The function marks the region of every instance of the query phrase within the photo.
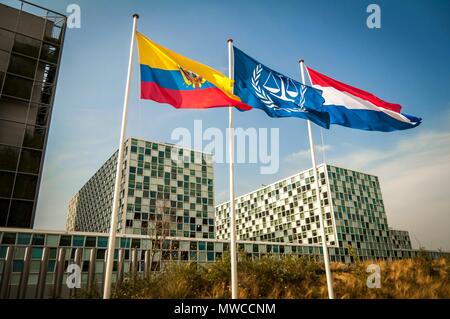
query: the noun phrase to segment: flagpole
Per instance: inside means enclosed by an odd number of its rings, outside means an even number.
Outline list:
[[[311,159],[313,168],[313,174],[316,188],[317,192],[317,202],[316,202],[319,212],[320,234],[321,232],[323,255],[326,275],[328,294],[329,299],[334,299],[334,294],[333,285],[330,267],[329,260],[326,237],[325,232],[325,226],[322,214],[322,209],[320,191],[320,186],[316,164],[315,155],[314,144],[313,140],[312,129],[310,120],[307,120],[308,133],[309,139]],[[300,58],[299,65],[300,63],[300,68],[302,83],[305,84],[304,67],[304,60]]]
[[[232,299],[238,299],[238,287],[236,245],[236,227],[235,204],[234,179],[234,133],[232,117],[233,113],[233,107],[229,106],[229,128],[228,132],[229,146],[229,174],[230,212],[230,246],[231,268],[231,283]],[[230,79],[234,80],[234,70],[233,47],[233,41],[231,38],[227,40],[228,48],[229,76]]]
[[[134,42],[138,17],[140,16],[137,14],[133,14],[133,22],[128,67],[124,98],[121,129],[118,154],[117,159],[117,164],[115,180],[115,185],[112,210],[111,214],[110,229],[108,243],[106,265],[103,296],[103,299],[109,299],[111,295],[112,274],[113,268],[115,245],[118,222],[118,217],[120,194],[124,148],[127,119],[128,105],[128,101],[130,84],[132,63],[134,47]]]

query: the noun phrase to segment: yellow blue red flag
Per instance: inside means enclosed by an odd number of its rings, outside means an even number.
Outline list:
[[[138,43],[141,80],[141,98],[169,104],[177,108],[205,108],[234,106],[242,110],[248,110],[252,108],[240,100],[240,98],[233,94],[233,81],[229,78],[218,71],[205,65],[180,55],[155,43],[140,33],[136,32]]]

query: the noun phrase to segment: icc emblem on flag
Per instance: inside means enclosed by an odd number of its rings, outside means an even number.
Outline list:
[[[261,76],[263,69],[261,64],[257,64],[252,74],[251,83],[256,95],[266,106],[275,110],[283,110],[289,112],[304,112],[306,111],[304,107],[305,100],[306,86],[299,83],[300,89],[298,86],[293,80],[280,74],[273,74],[271,70],[265,79]],[[286,102],[290,102],[298,105],[298,108],[291,108],[281,107],[273,101],[272,97],[273,97]],[[260,82],[264,82],[261,86]]]
[[[255,108],[261,109],[268,115],[275,118],[282,117],[296,117],[310,120],[320,126],[325,128],[329,128],[329,118],[328,114],[315,110],[323,105],[324,100],[320,91],[303,84],[269,68],[243,52],[237,48],[233,46],[234,56],[234,73],[235,77],[234,88],[234,93],[244,102]]]

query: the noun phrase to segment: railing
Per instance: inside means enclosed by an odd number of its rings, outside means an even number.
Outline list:
[[[66,253],[70,248],[58,247],[56,263],[52,264],[49,259],[50,253],[50,247],[43,247],[42,255],[38,262],[38,269],[33,269],[35,261],[32,255],[32,246],[26,247],[23,259],[20,265],[21,271],[17,272],[15,268],[19,267],[14,259],[15,247],[11,245],[7,247],[5,259],[3,261],[3,268],[0,285],[0,299],[15,298],[21,299],[26,298],[36,299],[49,298],[75,298],[81,290],[87,293],[100,290],[103,283],[105,264],[105,258],[97,259],[97,248],[76,248],[72,258]],[[151,271],[160,270],[160,262],[153,262],[151,251],[147,250],[143,252],[144,258],[141,262],[139,257],[142,252],[136,248],[130,249],[131,255],[130,261],[125,261],[125,249],[118,249],[117,259],[114,264],[113,282],[117,284],[122,282],[128,276],[134,277],[138,276],[148,277]],[[81,272],[67,273],[68,265],[76,265]],[[80,286],[76,287],[76,280],[80,280]]]

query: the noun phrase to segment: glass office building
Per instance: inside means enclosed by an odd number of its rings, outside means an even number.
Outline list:
[[[389,230],[392,241],[393,249],[412,249],[411,241],[410,239],[409,232],[407,231],[391,229],[391,227]]]
[[[153,142],[134,138],[129,138],[125,143],[120,205],[118,232],[126,234],[151,235],[177,236],[178,237],[215,239],[214,218],[214,200],[212,155],[210,155],[169,144]],[[112,207],[117,157],[117,152],[109,158],[70,201],[66,229],[72,231],[108,232]]]
[[[147,277],[153,271],[159,271],[172,262],[188,262],[206,265],[223,259],[230,251],[229,238],[228,203],[218,205],[214,220],[213,174],[210,156],[172,145],[131,138],[126,141],[121,191],[120,225],[115,244],[113,282],[119,283],[129,276]],[[5,228],[0,228],[0,298],[59,298],[74,297],[79,289],[69,289],[65,283],[69,275],[66,270],[69,265],[76,264],[81,268],[81,289],[101,291],[105,270],[105,254],[107,249],[109,221],[111,211],[117,153],[116,151],[71,200],[67,225],[68,231],[51,231]],[[322,212],[325,219],[330,260],[351,263],[355,255],[364,260],[390,260],[416,257],[425,253],[431,258],[450,257],[448,252],[412,250],[408,232],[389,229],[377,177],[329,165],[320,165],[319,170],[322,198]],[[240,258],[254,259],[269,256],[276,258],[290,256],[319,261],[323,256],[317,214],[314,210],[316,191],[311,169],[307,170],[237,198],[238,234],[237,247]],[[149,227],[167,219],[167,232],[149,233]],[[172,160],[174,154],[187,156],[180,162]],[[159,200],[166,204],[159,207]]]
[[[0,228],[0,299],[7,298],[67,298],[75,295],[78,289],[69,289],[65,283],[69,275],[66,270],[69,264],[77,264],[82,271],[81,288],[85,290],[94,289],[101,291],[105,270],[105,260],[108,238],[106,233],[51,231],[5,228]],[[169,237],[156,239],[143,235],[119,234],[116,239],[113,278],[114,283],[122,282],[126,277],[135,276],[147,277],[151,271],[158,271],[170,262],[190,262],[206,265],[213,262],[222,260],[229,252],[229,244],[228,240],[178,237]],[[321,246],[292,243],[281,243],[238,240],[239,258],[260,258],[266,256],[281,258],[285,256],[301,257],[310,260],[320,260],[322,256]],[[425,253],[431,258],[450,257],[450,253],[435,251],[423,251],[411,249],[394,249],[395,255],[386,259],[413,258]],[[329,251],[331,260],[340,260],[351,261],[350,256],[340,254],[344,251],[330,246]]]
[[[118,228],[119,234],[127,234],[187,238],[229,240],[229,202],[214,207],[213,170],[211,155],[182,148],[174,145],[130,138],[125,143]],[[326,237],[333,261],[351,262],[351,249],[363,260],[395,257],[394,250],[411,249],[408,232],[389,229],[379,182],[376,176],[330,165],[319,165],[318,172]],[[236,198],[237,228],[237,240],[264,243],[285,243],[321,247],[320,227],[316,199],[317,194],[312,169],[304,171]],[[109,232],[117,157],[116,151],[74,196],[70,201],[66,227],[67,231],[98,232]],[[173,154],[184,156],[182,162],[173,161]]]
[[[54,97],[67,17],[58,13],[31,4],[25,1],[8,1],[7,5],[0,3],[0,226],[32,228],[39,188]]]
[[[336,256],[345,262],[349,255],[349,249],[354,249],[361,259],[387,258],[393,256],[393,245],[399,249],[412,249],[407,232],[389,230],[378,177],[334,166],[321,164],[318,168],[323,220],[324,220],[327,244],[339,250]],[[237,230],[237,238],[241,240],[266,241],[284,243],[295,243],[307,245],[317,245],[321,243],[319,216],[316,201],[317,191],[314,180],[312,168],[244,195],[236,198]],[[229,202],[216,206],[216,213],[217,239],[228,239],[230,230],[229,215]]]

